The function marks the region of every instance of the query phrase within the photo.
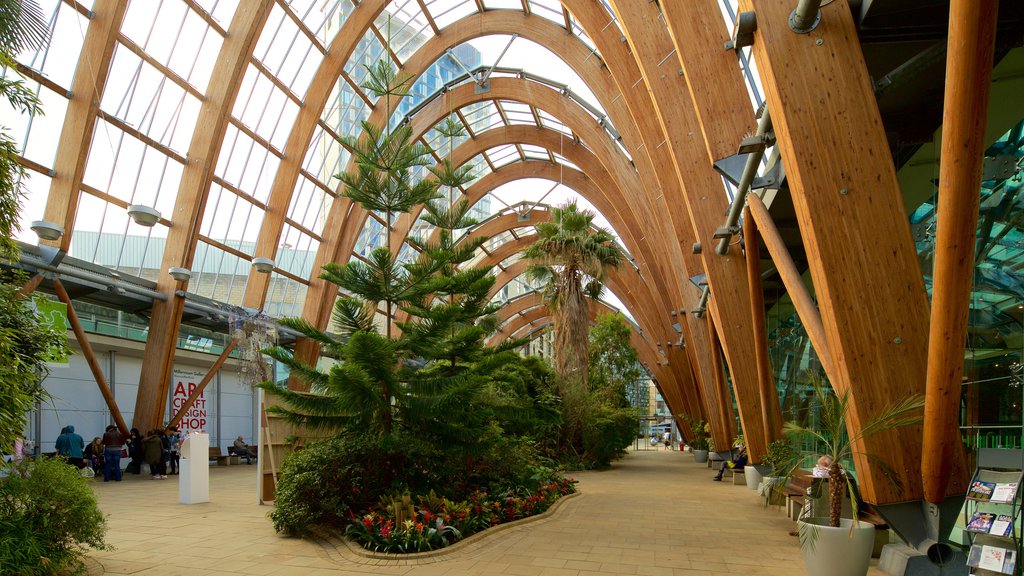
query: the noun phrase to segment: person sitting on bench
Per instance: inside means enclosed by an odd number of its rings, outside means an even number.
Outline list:
[[[251,463],[252,460],[256,458],[256,454],[249,450],[243,436],[238,436],[234,442],[233,445],[235,455],[245,458],[247,463]]]
[[[724,464],[713,479],[715,481],[721,481],[724,473],[727,467],[730,469],[742,468],[746,465],[748,458],[745,446],[741,445],[737,446],[738,452],[737,456]]]

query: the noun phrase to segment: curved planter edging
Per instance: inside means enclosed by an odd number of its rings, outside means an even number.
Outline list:
[[[375,560],[408,561],[435,558],[455,553],[479,543],[491,536],[522,525],[549,518],[561,508],[564,502],[581,495],[580,491],[561,497],[554,503],[545,512],[510,522],[499,524],[478,532],[447,547],[421,552],[403,554],[374,552],[366,549],[357,543],[344,536],[338,536],[338,540],[344,543],[350,553],[368,560]]]

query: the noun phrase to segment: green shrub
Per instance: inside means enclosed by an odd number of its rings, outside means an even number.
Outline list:
[[[292,535],[305,534],[313,525],[327,525],[340,528],[347,524],[351,510],[357,512],[376,504],[382,495],[409,489],[419,491],[438,483],[427,463],[432,460],[429,448],[409,436],[392,435],[378,439],[364,435],[345,434],[309,446],[288,456],[283,463],[276,489],[275,507],[270,516],[277,531]]]
[[[604,468],[609,466],[612,460],[623,455],[626,448],[633,443],[636,430],[637,417],[634,410],[617,408],[592,398],[583,426],[583,443],[585,455],[593,467]]]
[[[81,478],[76,468],[59,459],[46,458],[5,466],[2,471],[7,477],[0,477],[0,570],[5,574],[33,575],[54,573],[72,564],[82,556],[87,548],[108,549],[104,541],[106,522],[87,480]]]

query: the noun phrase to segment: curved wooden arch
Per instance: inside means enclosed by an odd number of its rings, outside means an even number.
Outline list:
[[[612,167],[609,171],[612,180],[619,184],[620,189],[631,190],[639,189],[635,171],[621,153],[615,148],[595,121],[584,110],[557,91],[527,80],[515,78],[497,78],[491,80],[491,92],[485,95],[476,94],[472,84],[459,86],[450,92],[451,101],[447,107],[443,100],[436,100],[419,112],[413,122],[414,134],[419,135],[448,115],[450,107],[459,108],[473,103],[496,98],[519,101],[533,105],[548,112],[563,122],[578,134],[596,134],[600,136],[590,138],[591,149],[597,157]],[[322,325],[329,316],[329,303],[333,302],[334,286],[322,281],[313,281],[307,295],[303,317]],[[365,218],[365,212],[360,208],[349,204],[345,231],[339,245],[332,247],[321,244],[318,260],[323,257],[322,253],[326,251],[334,254],[333,260],[339,260],[351,253]],[[645,255],[633,253],[635,258],[642,259]],[[580,145],[575,145],[579,150],[584,148]],[[515,126],[507,128],[524,128]],[[666,291],[662,286],[661,293]]]
[[[195,253],[208,195],[227,129],[230,113],[262,28],[272,10],[270,0],[241,3],[236,10],[214,67],[206,97],[201,106],[196,124],[208,128],[195,131],[189,146],[188,163],[184,166],[161,261],[161,272],[173,267],[191,268]],[[162,272],[157,278],[157,290],[170,296],[167,301],[154,300],[140,378],[133,421],[134,426],[144,430],[162,426],[185,299],[174,295],[181,285]]]
[[[639,153],[634,154],[639,174],[647,179],[649,188],[654,180],[661,186],[662,198],[652,200],[655,216],[651,222],[659,222],[668,214],[671,226],[661,232],[667,235],[673,231],[679,245],[669,255],[673,260],[673,269],[688,279],[705,270],[702,259],[691,252],[690,247],[697,239],[688,203],[672,157],[666,145],[666,137],[654,108],[651,94],[643,81],[644,76],[623,33],[610,15],[591,10],[589,0],[563,0],[563,5],[571,11],[601,53],[609,72],[622,96],[614,105],[624,107],[633,122],[623,122],[619,132]],[[686,350],[698,371],[705,411],[711,424],[712,437],[717,445],[728,445],[733,437],[730,418],[723,419],[716,416],[723,409],[717,405],[718,381],[708,360],[712,353],[706,321],[687,313],[680,320],[688,345]],[[699,291],[684,279],[681,297],[682,307],[688,312],[698,307]],[[672,65],[671,52],[667,51],[656,59],[663,75],[677,74],[678,67]],[[704,16],[717,13],[705,3],[701,5]],[[731,405],[723,408],[732,413]]]
[[[514,33],[548,48],[581,76],[600,101],[614,99],[614,86],[600,70],[600,60],[592,57],[592,51],[577,37],[546,18],[513,10],[490,10],[464,17],[446,27],[442,34],[431,37],[401,67],[400,72],[414,79],[419,77],[438,59],[444,56],[446,49],[483,36]],[[361,18],[349,17],[335,38],[309,87],[303,108],[296,120],[284,150],[284,157],[273,184],[267,214],[262,225],[254,255],[275,257],[284,220],[284,214],[297,183],[302,161],[320,115],[338,77],[354,47],[384,7],[380,0],[364,2],[356,12]],[[321,246],[336,242],[335,231],[341,229],[352,208],[346,199],[337,197],[324,227]],[[256,306],[262,304],[269,281],[266,275],[251,272],[243,305]],[[383,107],[375,107],[367,121],[381,126],[385,120]],[[319,252],[313,270],[319,270],[329,259],[321,261]],[[334,51],[343,57],[332,58]]]

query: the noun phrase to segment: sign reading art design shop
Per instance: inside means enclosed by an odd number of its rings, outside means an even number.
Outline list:
[[[53,367],[65,367],[69,365],[67,331],[71,328],[67,316],[67,306],[62,302],[52,300],[40,294],[36,294],[26,303],[33,311],[39,324],[48,328],[63,339],[63,347],[51,347],[45,358],[47,365]]]
[[[205,374],[199,370],[175,367],[172,373],[172,392],[171,407],[172,415],[177,413],[180,408],[184,405],[190,395],[195,391]],[[179,424],[179,429],[186,433],[204,431],[208,429],[210,407],[205,396],[206,390],[204,390],[184,415]]]

